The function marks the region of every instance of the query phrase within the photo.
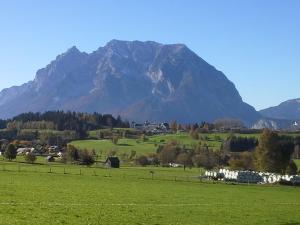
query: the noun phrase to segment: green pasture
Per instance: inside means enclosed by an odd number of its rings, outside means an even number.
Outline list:
[[[175,140],[186,147],[186,148],[190,148],[200,142],[204,145],[205,144],[210,148],[215,150],[219,150],[222,143],[231,134],[225,133],[219,133],[205,134],[207,133],[200,134],[200,139],[196,140],[190,137],[188,133],[182,132],[184,133],[172,134],[166,134],[160,135],[146,136],[146,140],[144,141],[139,138],[136,139],[122,138],[119,139],[118,144],[113,144],[111,140],[106,139],[100,140],[79,140],[69,143],[81,149],[93,149],[98,152],[106,153],[111,150],[115,150],[119,153],[130,153],[132,149],[138,153],[136,154],[143,154],[156,152],[158,146],[164,144],[169,140]],[[258,137],[260,134],[234,134],[236,135],[252,137]]]
[[[117,224],[132,225],[172,225],[176,224],[197,225],[217,225],[221,224],[236,225],[250,224],[255,225],[296,225],[300,223],[300,189],[295,187],[254,185],[237,185],[206,182],[201,182],[197,176],[202,172],[197,169],[186,170],[175,168],[145,167],[126,167],[119,169],[107,169],[95,166],[90,168],[76,165],[36,164],[29,164],[0,161],[0,224],[7,225],[57,224],[72,225],[88,224],[92,225],[105,224],[113,225]]]
[[[136,139],[120,138],[117,144],[113,144],[111,140],[106,139],[102,140],[79,140],[69,143],[81,149],[88,149],[92,150],[93,148],[96,152],[100,152],[104,153],[111,150],[115,150],[120,153],[124,152],[129,153],[133,150],[137,152],[137,154],[143,154],[156,152],[158,146],[164,144],[169,140],[176,140],[180,143],[190,149],[192,145],[196,145],[199,141],[204,144],[207,144],[210,148],[219,149],[221,145],[221,140],[215,140],[215,135],[203,135],[203,137],[208,139],[198,140],[193,139],[186,133],[179,134],[171,134],[159,135],[147,136],[145,141],[141,140],[140,138]]]

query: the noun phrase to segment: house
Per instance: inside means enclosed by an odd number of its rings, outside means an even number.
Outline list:
[[[61,158],[63,157],[63,151],[62,153],[61,151],[57,153],[57,156]]]
[[[142,131],[154,134],[167,133],[169,130],[169,124],[167,123],[152,123],[148,121],[146,121],[142,124],[140,124],[133,122],[132,121],[131,127],[139,131]]]
[[[58,153],[59,151],[59,147],[57,146],[50,146],[48,149],[48,150],[50,154],[53,153]]]
[[[17,151],[17,155],[22,155],[27,153],[28,152],[34,152],[35,149],[33,148],[18,148]]]
[[[106,161],[105,160],[105,165],[110,168],[119,168],[120,166],[120,161],[118,157],[108,157]]]

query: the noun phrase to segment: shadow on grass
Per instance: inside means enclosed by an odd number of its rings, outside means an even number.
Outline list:
[[[128,144],[116,144],[119,146],[132,146],[134,145]]]

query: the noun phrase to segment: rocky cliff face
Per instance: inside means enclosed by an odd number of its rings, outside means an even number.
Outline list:
[[[147,120],[158,121],[165,121],[176,120],[182,122],[212,121],[218,118],[230,117],[240,119],[249,124],[257,120],[260,116],[252,107],[243,102],[233,83],[229,81],[223,73],[217,70],[202,59],[184,45],[182,44],[165,45],[154,42],[124,41],[112,40],[105,46],[90,54],[84,53],[73,47],[63,54],[59,56],[47,66],[37,72],[35,79],[21,86],[5,89],[0,92],[0,118],[8,118],[23,112],[53,110],[70,110],[119,114],[127,119],[139,121]]]

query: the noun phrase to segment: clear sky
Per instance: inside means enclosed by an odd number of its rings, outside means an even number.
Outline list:
[[[234,82],[244,100],[258,109],[276,105],[282,101],[293,98],[299,98],[300,70],[300,0],[201,0],[93,0],[0,0],[0,89],[14,85],[18,85],[33,79],[37,70],[45,66],[59,54],[75,44],[81,51],[90,52],[103,45],[111,39],[130,40],[151,40],[163,43],[184,43],[201,57],[218,69],[224,72],[229,79]]]

